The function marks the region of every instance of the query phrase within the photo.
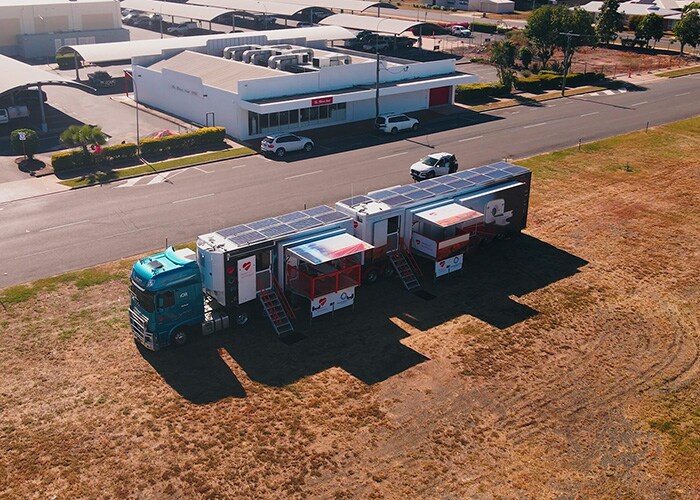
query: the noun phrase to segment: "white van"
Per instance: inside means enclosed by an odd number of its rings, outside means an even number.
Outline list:
[[[378,116],[375,121],[375,128],[380,131],[387,133],[395,134],[402,130],[410,129],[414,131],[418,129],[419,125],[419,121],[404,114],[392,113],[394,114],[383,114]]]

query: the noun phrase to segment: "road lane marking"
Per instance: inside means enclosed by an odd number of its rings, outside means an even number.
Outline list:
[[[459,143],[478,139],[483,138],[483,135],[478,135],[480,136],[476,136],[463,139],[459,140],[458,141]]]
[[[237,169],[245,167],[247,165],[243,164],[245,165],[240,165],[232,166],[231,169]]]
[[[583,117],[592,116],[600,113],[597,110],[596,112],[592,112],[580,115],[580,117]]]
[[[284,180],[288,180],[297,178],[305,176],[312,175],[323,172],[323,170],[317,170],[319,171],[310,172],[296,175],[284,178],[286,179]]]
[[[630,105],[633,107],[639,106],[645,104],[649,103],[647,102],[649,101],[644,101]]]
[[[408,154],[408,152],[400,152],[402,153],[397,153],[389,155],[383,156],[376,159],[380,160],[385,159],[402,155]]]
[[[147,183],[147,185],[151,185],[165,182],[170,177],[174,176],[176,172],[163,172],[165,173],[160,173],[158,174],[152,179]]]
[[[216,194],[214,193],[210,193],[208,194],[202,195],[184,199],[173,201],[172,204],[175,204],[190,201],[208,197],[213,196]]]
[[[692,93],[690,92],[686,92],[684,93],[676,94],[675,96],[677,97],[689,95]]]
[[[603,94],[609,95],[613,95],[616,93],[612,90],[607,89],[607,90],[602,91]]]
[[[194,167],[194,169],[199,171],[205,174],[209,174],[214,172],[211,171],[208,171],[201,168],[197,166]]]
[[[518,114],[521,112],[519,111],[514,111],[510,113],[514,115],[514,114]]]
[[[543,122],[539,123],[525,126],[523,128],[525,129],[532,128],[544,125],[545,125],[549,122]]]
[[[141,178],[140,177],[137,177],[126,180],[124,184],[121,184],[114,187],[118,188],[131,187],[135,185]]]
[[[80,221],[74,222],[61,225],[54,226],[42,229],[38,232],[42,232],[54,230],[63,228],[90,222],[89,220],[82,220]]]
[[[618,93],[624,93],[628,92],[628,89],[626,88],[620,88],[619,90],[618,88]]]

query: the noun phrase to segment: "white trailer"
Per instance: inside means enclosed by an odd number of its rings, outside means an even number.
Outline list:
[[[390,276],[397,271],[408,290],[419,287],[416,258],[431,261],[436,277],[461,269],[465,253],[478,244],[504,235],[518,233],[525,228],[527,218],[531,173],[528,169],[505,162],[504,161],[408,185],[397,186],[336,202],[336,209],[353,217],[354,236],[374,246],[365,256],[364,281],[372,283],[381,275]]]

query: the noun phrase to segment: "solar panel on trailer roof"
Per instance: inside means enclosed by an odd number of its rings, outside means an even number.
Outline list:
[[[480,175],[477,173],[468,170],[454,174],[457,177],[463,179],[472,179],[470,178]]]
[[[493,180],[492,178],[485,175],[480,175],[478,174],[474,176],[469,178],[470,181],[475,183],[476,184],[488,183],[489,182]]]
[[[218,234],[223,237],[226,238],[240,234],[251,230],[252,229],[245,225],[239,225],[231,227],[218,231]]]
[[[495,170],[493,171],[488,173],[488,176],[494,179],[499,179],[507,177],[511,177],[512,175],[511,173],[503,171],[504,170]]]
[[[441,194],[447,192],[454,191],[454,188],[451,187],[447,185],[435,185],[437,186],[428,187],[426,190],[436,195]]]
[[[399,206],[408,203],[412,201],[409,197],[401,195],[396,195],[392,197],[384,200],[384,204],[385,203],[390,206],[394,207],[395,206]]]
[[[474,185],[474,183],[470,181],[462,179],[455,179],[445,185],[455,188],[453,189],[462,189]]]
[[[355,196],[338,202],[347,205],[345,206],[353,207],[360,204],[365,203],[372,201],[372,199],[368,197],[363,195]]]
[[[502,169],[512,174],[516,175],[528,172],[530,171],[526,168],[523,167],[512,165],[511,166],[505,167]]]
[[[285,234],[293,233],[295,230],[294,228],[286,224],[277,224],[277,225],[266,227],[259,230],[259,232],[268,238],[275,238]]]
[[[419,200],[428,198],[433,196],[433,194],[426,190],[421,189],[416,191],[408,193],[403,196],[405,196],[409,198],[413,201],[417,201]]]
[[[318,226],[323,225],[323,223],[315,218],[310,217],[308,218],[290,222],[289,225],[293,227],[294,229],[298,231]]]
[[[391,190],[381,190],[367,195],[376,201],[383,201],[388,198],[395,196],[398,194]]]
[[[279,224],[281,222],[273,218],[269,218],[246,224],[252,229],[257,230]]]
[[[424,180],[415,184],[416,187],[424,189],[431,186],[437,185],[438,183],[433,180]]]
[[[326,213],[332,212],[335,210],[334,209],[326,205],[322,205],[320,206],[311,208],[307,210],[305,210],[302,212],[310,216],[315,216]]]
[[[303,219],[308,217],[308,215],[300,211],[296,211],[298,212],[294,212],[280,216],[276,217],[277,220],[283,223],[288,223],[295,220]]]
[[[403,195],[420,190],[421,189],[413,185],[403,185],[395,188],[392,188],[391,191],[395,192],[395,193]]]
[[[481,167],[474,168],[469,170],[476,172],[480,174],[487,174],[495,170],[495,169],[489,166],[483,166]]]
[[[344,214],[335,211],[328,213],[319,215],[314,218],[321,221],[327,224],[333,222],[342,220],[348,218],[348,216]]]

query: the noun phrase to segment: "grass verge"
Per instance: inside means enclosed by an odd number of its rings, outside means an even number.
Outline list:
[[[481,105],[472,106],[471,109],[478,112],[487,111],[520,105],[526,105],[529,103],[541,102],[560,98],[562,97],[560,91],[524,98],[523,97],[508,99],[493,103]],[[568,97],[598,91],[605,90],[605,87],[595,86],[588,86],[566,90],[564,97]]]
[[[658,73],[654,76],[672,78],[682,76],[700,73],[700,66],[694,66],[696,67],[691,67],[675,70]]]
[[[227,150],[211,152],[176,158],[153,163],[130,167],[113,171],[103,172],[99,171],[91,175],[62,181],[59,183],[72,188],[88,186],[116,180],[144,175],[155,172],[171,170],[200,164],[210,162],[247,156],[255,153],[255,151],[246,147],[242,147]]]

